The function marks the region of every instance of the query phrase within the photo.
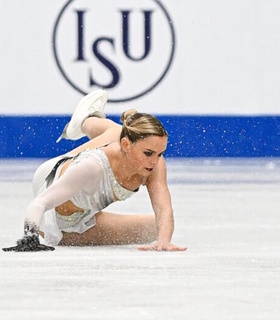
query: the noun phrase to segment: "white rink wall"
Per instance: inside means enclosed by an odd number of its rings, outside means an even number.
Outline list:
[[[279,114],[280,50],[280,22],[279,18],[280,2],[276,0],[264,1],[256,0],[214,1],[202,0],[164,0],[159,3],[155,0],[107,0],[103,1],[91,0],[30,0],[22,1],[10,0],[1,2],[0,22],[1,82],[1,114],[69,114],[82,95],[67,82],[61,73],[55,60],[53,40],[55,25],[61,13],[56,34],[58,55],[62,66],[71,81],[85,91],[96,88],[88,85],[90,72],[97,82],[104,86],[112,81],[111,71],[101,63],[92,51],[92,45],[99,37],[105,37],[114,41],[114,45],[108,42],[100,43],[100,53],[110,61],[119,71],[120,79],[116,87],[108,89],[111,99],[120,99],[132,96],[147,90],[157,81],[167,66],[171,51],[171,33],[165,13],[171,18],[175,39],[174,55],[171,65],[162,81],[151,91],[139,98],[121,104],[109,103],[107,109],[108,114],[117,114],[124,109],[131,107],[157,114],[182,114],[195,115],[222,114],[247,115],[264,114],[272,115]],[[141,61],[135,62],[125,56],[122,47],[122,19],[120,11],[130,10],[130,55],[134,58],[140,57],[144,49],[144,33],[143,10],[152,11],[151,24],[151,50],[147,57]],[[75,61],[78,54],[78,42],[77,11],[83,12],[84,24],[83,40],[85,61]]]

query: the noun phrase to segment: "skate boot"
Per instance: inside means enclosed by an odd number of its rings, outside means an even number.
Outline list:
[[[108,98],[106,91],[102,90],[97,90],[90,93],[81,99],[76,108],[71,118],[70,122],[66,124],[61,135],[56,142],[58,142],[63,139],[77,140],[85,136],[81,129],[83,123],[85,119],[91,116],[102,118],[106,117],[103,111]]]

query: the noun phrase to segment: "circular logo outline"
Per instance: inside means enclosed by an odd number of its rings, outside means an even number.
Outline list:
[[[172,43],[172,47],[169,59],[166,67],[161,75],[158,80],[157,80],[148,88],[138,94],[134,95],[130,97],[118,99],[108,99],[108,102],[115,103],[125,102],[137,99],[145,95],[150,92],[157,87],[160,82],[161,82],[168,72],[170,68],[174,58],[175,53],[176,39],[175,35],[174,24],[170,16],[165,8],[159,0],[151,0],[158,4],[164,13],[169,23],[171,34]],[[52,37],[52,47],[55,60],[58,68],[65,79],[75,90],[84,95],[86,95],[90,92],[86,92],[78,87],[67,75],[62,67],[58,57],[56,48],[57,38],[56,36],[60,20],[67,8],[74,0],[69,0],[62,8],[55,22]]]

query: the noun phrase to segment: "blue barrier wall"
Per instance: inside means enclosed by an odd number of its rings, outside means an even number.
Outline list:
[[[245,116],[196,116],[174,115],[159,115],[158,117],[163,123],[169,133],[169,141],[168,148],[165,154],[168,157],[280,157],[280,116],[261,116],[257,117]],[[31,157],[38,158],[49,158],[66,152],[87,140],[86,138],[73,142],[74,141],[63,140],[57,144],[56,140],[62,131],[63,127],[70,120],[69,116],[41,116],[0,116],[0,130],[1,134],[0,147],[0,158],[13,158],[18,157],[27,158]],[[110,119],[119,122],[119,116],[109,116]]]

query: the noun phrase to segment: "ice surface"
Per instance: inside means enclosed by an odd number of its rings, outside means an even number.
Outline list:
[[[221,320],[233,319],[264,320],[279,320],[280,314],[280,172],[280,159],[178,159],[168,161],[168,178],[172,195],[176,221],[176,227],[173,242],[188,247],[187,252],[139,252],[136,246],[58,247],[54,252],[24,253],[0,252],[0,319],[6,320],[57,319],[119,319],[202,320],[206,319]],[[2,217],[0,240],[0,247],[10,246],[21,236],[24,209],[32,198],[31,185],[32,174],[41,160],[0,160],[0,205]],[[136,213],[151,212],[151,207],[144,188],[141,192],[124,203],[111,205],[110,211]]]

